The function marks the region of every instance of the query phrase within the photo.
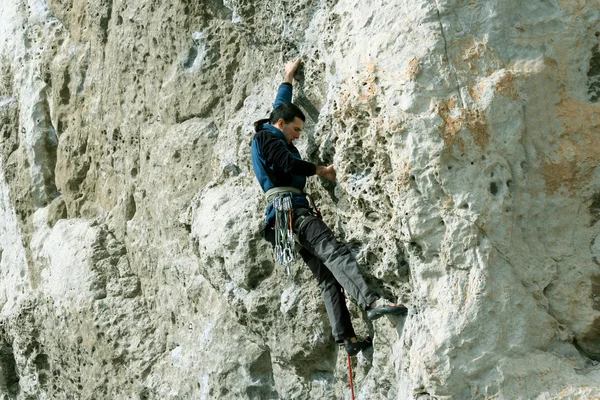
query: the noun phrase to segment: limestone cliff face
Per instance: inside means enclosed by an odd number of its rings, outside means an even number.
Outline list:
[[[358,399],[571,399],[600,397],[600,139],[600,7],[596,1],[545,0],[521,1],[418,0],[414,1],[303,0],[274,2],[239,0],[172,1],[72,0],[4,0],[0,12],[0,399],[349,399],[345,357],[334,345],[317,285],[301,262],[295,263],[289,279],[258,236],[265,202],[252,173],[249,152],[253,121],[268,115],[285,61],[301,55],[305,61],[295,83],[295,102],[307,112],[307,122],[299,147],[307,160],[336,166],[337,186],[312,178],[309,187],[331,227],[357,254],[366,275],[380,292],[410,304],[408,317],[367,323],[357,305],[350,303],[357,332],[375,334],[374,351],[356,358],[355,379]]]

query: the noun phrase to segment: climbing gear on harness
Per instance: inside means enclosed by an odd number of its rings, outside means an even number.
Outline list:
[[[354,356],[358,354],[360,352],[372,346],[372,339],[368,336],[367,335],[364,339],[358,340],[354,343],[348,340],[348,343],[345,344],[345,347],[346,351],[349,356]]]
[[[273,199],[273,206],[275,210],[275,259],[285,266],[287,275],[291,277],[291,264],[294,259],[295,241],[293,231],[293,221],[292,217],[293,209],[291,198],[291,194],[289,193],[282,193]]]
[[[276,260],[280,263],[285,266],[287,275],[291,277],[291,264],[295,258],[295,242],[299,243],[297,238],[294,233],[299,232],[302,226],[309,214],[298,215],[295,222],[293,219],[293,211],[292,196],[297,195],[306,195],[310,201],[312,207],[317,217],[322,219],[321,213],[317,208],[314,201],[310,195],[305,194],[302,190],[292,187],[275,187],[270,189],[266,193],[267,203],[273,206],[275,213],[275,224],[274,228],[275,234],[275,244],[274,255]]]
[[[347,355],[347,359],[349,374],[349,382],[351,390],[351,399],[354,400],[355,400],[354,390],[353,381],[353,375],[351,363],[351,358],[350,354]]]
[[[367,310],[367,318],[370,320],[374,320],[379,318],[385,315],[404,315],[409,311],[405,306],[391,303],[384,299],[380,299],[376,301],[378,305],[374,308]]]

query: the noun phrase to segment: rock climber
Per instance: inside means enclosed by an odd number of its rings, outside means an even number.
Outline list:
[[[337,343],[344,345],[348,354],[353,356],[372,345],[371,339],[367,337],[361,340],[357,339],[346,304],[344,292],[348,293],[363,309],[367,310],[367,316],[371,321],[387,314],[401,315],[407,312],[406,307],[386,301],[368,286],[359,269],[357,261],[345,244],[337,240],[333,233],[323,221],[316,216],[304,192],[307,177],[317,175],[335,183],[336,173],[333,165],[321,166],[303,160],[293,142],[300,137],[305,117],[302,111],[292,103],[292,88],[293,78],[301,62],[299,58],[286,64],[284,79],[279,87],[270,117],[256,122],[255,127],[256,132],[251,145],[251,153],[254,172],[267,197],[266,226],[262,233],[264,238],[274,244],[274,231],[275,213],[273,202],[277,196],[286,195],[291,197],[293,230],[301,247],[299,253],[319,283],[334,337]]]

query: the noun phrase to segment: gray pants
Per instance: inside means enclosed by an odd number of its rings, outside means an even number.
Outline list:
[[[294,219],[301,215],[306,215],[297,234],[302,248],[299,253],[319,283],[335,340],[342,343],[345,338],[355,337],[355,335],[345,301],[344,292],[348,293],[363,309],[367,309],[371,303],[380,297],[368,287],[359,269],[356,259],[345,244],[337,240],[332,232],[324,222],[310,213],[307,209],[298,209],[294,211]]]

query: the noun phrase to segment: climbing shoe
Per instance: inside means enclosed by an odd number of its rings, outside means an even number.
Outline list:
[[[358,339],[356,343],[353,343],[348,340],[348,343],[344,345],[347,353],[348,355],[353,356],[357,355],[360,352],[372,346],[372,339],[368,336],[362,339]]]
[[[381,299],[377,301],[377,306],[374,308],[370,308],[367,312],[367,318],[370,320],[375,320],[385,315],[404,315],[409,311],[405,306],[388,302],[385,300]]]

